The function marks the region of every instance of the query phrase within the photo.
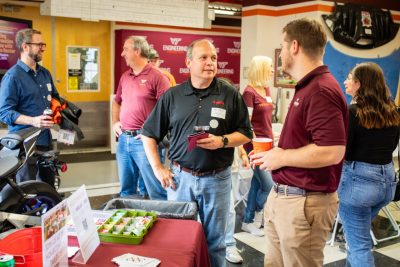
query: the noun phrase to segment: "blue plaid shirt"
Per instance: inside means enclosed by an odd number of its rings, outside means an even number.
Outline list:
[[[58,93],[54,85],[50,72],[46,69],[38,64],[36,72],[35,72],[19,59],[17,64],[8,70],[1,82],[0,93],[0,119],[3,123],[7,124],[10,132],[14,132],[24,128],[31,127],[27,125],[19,125],[15,124],[16,120],[21,114],[34,117],[41,115],[46,108],[50,108],[52,97],[58,97]],[[41,132],[38,138],[36,144],[42,146],[49,146],[51,143],[51,135],[50,130],[46,129]]]

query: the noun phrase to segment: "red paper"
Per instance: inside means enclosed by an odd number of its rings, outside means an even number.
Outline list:
[[[197,147],[197,143],[196,145],[197,140],[203,139],[208,137],[209,135],[208,133],[201,131],[203,132],[198,132],[187,136],[188,142],[189,143],[188,147],[188,151],[190,151]]]

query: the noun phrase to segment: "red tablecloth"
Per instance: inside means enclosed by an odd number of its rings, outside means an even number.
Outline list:
[[[127,253],[131,253],[143,256],[158,258],[161,262],[159,267],[186,267],[184,266],[206,267],[210,266],[206,240],[201,224],[196,221],[169,219],[163,219],[159,218],[144,238],[143,242],[139,245],[128,245],[102,242],[85,265],[73,263],[70,259],[69,266],[116,266],[111,260],[115,257]],[[69,245],[78,245],[76,237],[69,237]]]

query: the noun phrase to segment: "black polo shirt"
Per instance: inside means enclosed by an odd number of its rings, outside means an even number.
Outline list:
[[[247,137],[252,139],[252,132],[247,109],[241,95],[235,88],[216,78],[207,89],[199,90],[194,88],[189,80],[166,91],[157,103],[155,107],[143,126],[142,134],[160,141],[170,131],[171,135],[170,140],[170,159],[179,163],[180,165],[193,170],[203,172],[228,167],[232,164],[233,158],[234,148],[224,148],[213,150],[204,149],[197,147],[189,152],[187,151],[188,145],[187,136],[195,132],[193,126],[201,126],[210,125],[209,133],[220,136],[238,131]]]

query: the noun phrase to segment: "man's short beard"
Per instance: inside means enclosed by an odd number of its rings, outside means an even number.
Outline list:
[[[39,62],[43,59],[42,58],[39,54],[33,54],[32,52],[28,52],[30,53],[28,54],[30,58],[34,60],[37,64]]]

